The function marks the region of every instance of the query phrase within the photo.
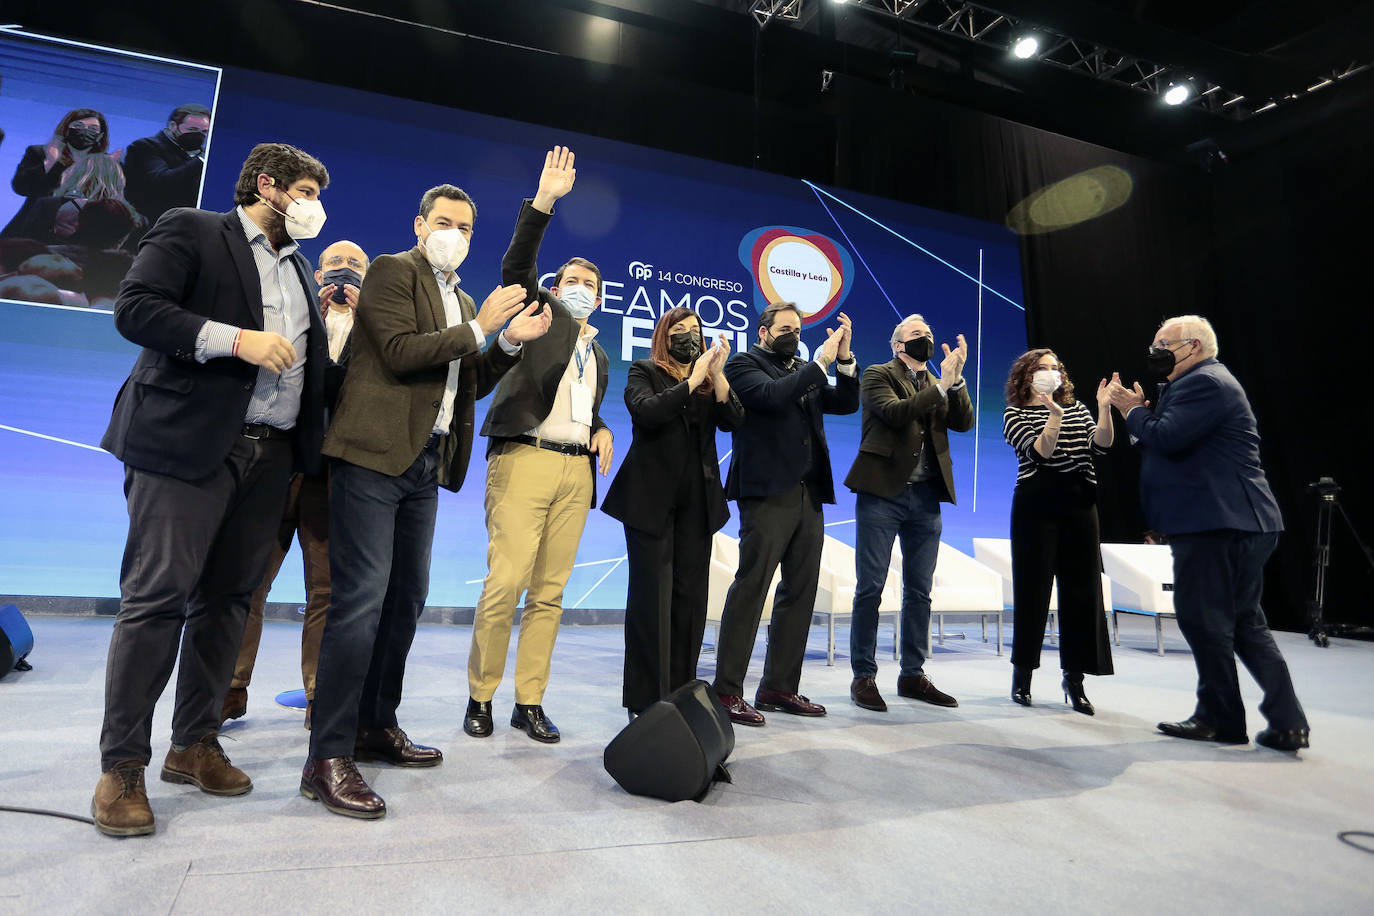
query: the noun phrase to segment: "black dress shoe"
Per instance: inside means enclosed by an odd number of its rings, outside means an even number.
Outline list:
[[[1249,740],[1244,733],[1223,733],[1209,723],[1201,720],[1195,716],[1180,722],[1162,722],[1157,725],[1158,730],[1168,736],[1201,741],[1210,741],[1225,744],[1246,744]]]
[[[318,760],[308,758],[303,770],[299,790],[307,798],[321,801],[330,812],[350,817],[372,819],[383,817],[386,813],[385,802],[371,790],[357,769],[352,757],[337,757]]]
[[[380,729],[366,728],[359,729],[355,743],[355,759],[363,761],[383,761],[396,766],[411,767],[432,767],[442,763],[442,752],[436,748],[414,744],[399,726]]]
[[[1011,699],[1020,705],[1028,707],[1032,706],[1030,690],[1033,669],[1025,666],[1013,666],[1013,678],[1011,690]]]
[[[487,737],[492,735],[494,729],[491,705],[490,701],[477,701],[470,697],[467,707],[463,724],[463,731],[471,737]]]
[[[510,723],[513,727],[527,732],[531,738],[544,743],[557,743],[561,737],[559,730],[546,716],[540,704],[524,705],[516,703],[514,707]]]
[[[920,700],[939,707],[953,708],[958,706],[958,700],[936,689],[928,676],[923,674],[912,676],[899,676],[897,683],[898,692],[900,696]]]
[[[1062,686],[1066,702],[1071,702],[1074,711],[1091,716],[1095,715],[1095,709],[1085,695],[1083,683],[1084,674],[1077,672],[1065,671]]]
[[[1309,729],[1305,728],[1293,729],[1276,729],[1271,727],[1264,729],[1256,735],[1255,742],[1261,745],[1275,750],[1286,751],[1296,751],[1300,749],[1309,747]]]
[[[853,679],[850,690],[851,698],[859,707],[875,711],[886,712],[888,708],[877,687],[874,677],[860,677]]]
[[[798,716],[817,717],[826,716],[826,710],[823,705],[811,702],[807,697],[794,693],[788,693],[773,689],[760,687],[756,693],[755,708],[765,710],[782,712]]]

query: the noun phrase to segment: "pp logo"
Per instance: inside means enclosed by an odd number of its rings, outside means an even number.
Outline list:
[[[653,274],[653,266],[639,261],[634,261],[629,264],[627,271],[630,277],[637,280],[647,280],[652,278]]]

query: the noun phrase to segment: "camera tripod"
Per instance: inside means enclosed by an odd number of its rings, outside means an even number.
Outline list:
[[[1331,477],[1323,477],[1308,486],[1318,497],[1318,514],[1315,547],[1315,586],[1313,598],[1309,600],[1307,608],[1311,626],[1308,636],[1319,647],[1329,647],[1329,635],[1351,635],[1369,638],[1370,628],[1337,623],[1329,625],[1324,618],[1327,572],[1330,562],[1330,541],[1333,515],[1338,510],[1370,566],[1374,570],[1374,554],[1362,539],[1338,498],[1341,487]]]

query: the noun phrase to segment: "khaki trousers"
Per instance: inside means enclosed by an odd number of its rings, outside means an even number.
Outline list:
[[[515,701],[523,705],[540,705],[549,680],[551,657],[562,613],[562,599],[593,498],[592,461],[586,456],[570,456],[520,443],[507,442],[497,448],[488,463],[485,503],[488,538],[488,571],[476,610],[468,667],[470,696],[477,701],[490,701],[503,677],[516,604],[526,591],[516,658]]]
[[[296,474],[292,479],[286,505],[279,525],[263,580],[252,596],[244,633],[231,686],[245,689],[250,683],[260,642],[266,598],[295,536],[301,545],[307,598],[301,644],[301,673],[307,699],[313,700],[322,634],[331,596],[328,544],[329,522],[328,474],[312,477]]]

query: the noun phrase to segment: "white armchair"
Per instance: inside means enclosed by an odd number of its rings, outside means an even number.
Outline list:
[[[1007,607],[1011,607],[1014,600],[1014,593],[1012,573],[1011,543],[1009,539],[985,538],[973,538],[975,560],[997,572],[1003,579],[1003,596]],[[1054,622],[1057,612],[1057,581],[1052,585],[1049,605],[1048,634],[1051,644],[1057,644],[1057,629]],[[1111,613],[1115,625],[1115,616],[1112,611],[1113,587],[1111,578],[1104,572],[1101,577],[1105,612]]]
[[[718,531],[713,537],[708,577],[708,592],[707,623],[713,628],[714,637],[711,645],[713,652],[719,638],[719,626],[726,596],[735,576],[739,563],[739,541]],[[770,621],[774,594],[781,576],[780,570],[775,573],[766,596],[761,617],[761,623]]]
[[[1120,645],[1116,617],[1117,611],[1153,617],[1155,625],[1157,653],[1163,655],[1161,619],[1175,619],[1172,597],[1173,589],[1173,569],[1171,548],[1166,545],[1128,544],[1103,544],[1102,548],[1103,564],[1112,581],[1113,630],[1115,644]]]

